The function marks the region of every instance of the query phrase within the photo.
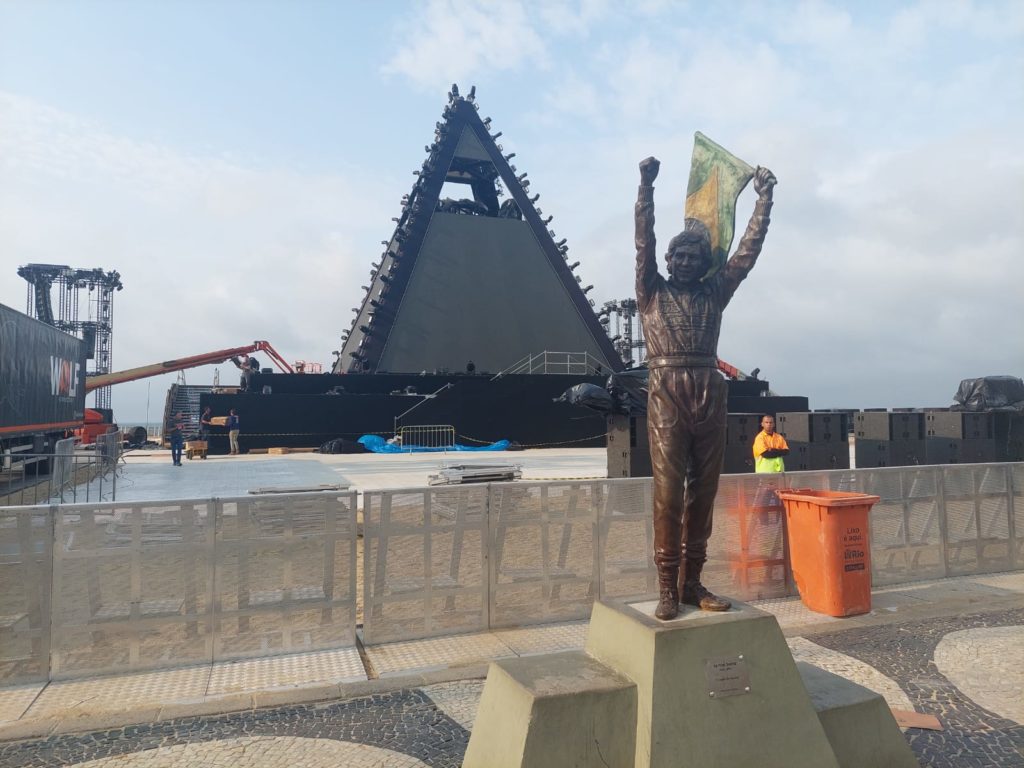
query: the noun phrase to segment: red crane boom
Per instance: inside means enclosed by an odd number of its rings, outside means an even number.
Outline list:
[[[260,351],[266,353],[282,372],[293,373],[293,369],[267,341],[258,340],[249,345],[213,351],[203,354],[182,358],[169,360],[158,363],[90,377],[86,379],[86,392],[111,385],[210,364],[222,363],[234,357]]]

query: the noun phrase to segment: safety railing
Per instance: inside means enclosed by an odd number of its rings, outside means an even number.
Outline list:
[[[356,493],[348,492],[255,496],[209,500],[76,504],[0,508],[0,683],[54,679],[349,646],[356,642]]]
[[[90,451],[75,450],[77,440],[73,438],[57,441],[54,452],[45,454],[13,452],[0,455],[0,505],[33,505],[43,503],[67,503],[112,500],[116,498],[117,467],[121,449],[120,434],[100,435]]]
[[[601,374],[608,371],[607,367],[598,359],[586,352],[563,352],[546,351],[528,355],[497,374],[494,378],[498,378],[506,375],[525,374],[556,374],[585,376]]]
[[[411,451],[415,448],[448,449],[455,448],[455,428],[451,425],[410,425],[400,427],[397,431],[398,442],[403,449]]]
[[[595,597],[641,600],[657,597],[657,580],[653,561],[652,484],[649,478],[498,484],[481,486],[369,491],[364,494],[364,641],[371,644],[445,634],[586,618]],[[715,522],[703,578],[708,587],[741,600],[797,595],[789,570],[785,515],[776,491],[786,487],[861,491],[881,496],[871,515],[873,581],[877,585],[1024,568],[1024,464],[989,464],[801,472],[776,475],[723,475],[715,505]]]

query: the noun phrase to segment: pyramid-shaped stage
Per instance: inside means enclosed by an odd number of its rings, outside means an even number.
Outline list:
[[[473,89],[463,98],[454,85],[427,156],[410,193],[403,198],[400,218],[380,262],[372,265],[370,284],[345,339],[334,372],[413,372],[445,370],[463,371],[471,360],[479,371],[502,372],[531,355],[546,352],[587,353],[592,363],[606,370],[622,370],[622,362],[594,312],[592,303],[567,260],[565,241],[557,243],[535,203],[539,195],[530,196],[525,172],[517,176],[516,169],[489,130],[490,118],[480,119]],[[458,199],[442,195],[445,183],[464,191]]]

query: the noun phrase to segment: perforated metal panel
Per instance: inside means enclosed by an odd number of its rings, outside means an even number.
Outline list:
[[[217,660],[344,647],[355,644],[356,602],[356,559],[355,536],[356,492],[335,495],[311,494],[252,496],[219,502],[217,519],[214,599],[215,631],[214,655]]]
[[[49,677],[56,679],[116,671],[162,668],[245,657],[350,646],[355,644],[356,592],[356,493],[250,496],[238,499],[53,506],[55,553],[53,565],[52,630]]]
[[[603,483],[551,483],[493,484],[490,498],[490,626],[509,627],[588,617],[597,591],[598,553],[596,533],[598,510],[603,498]]]
[[[1011,527],[1011,539],[1013,543],[1012,553],[1013,557],[1013,567],[1018,568],[1024,567],[1024,464],[1014,464],[1009,467],[1011,488],[1009,496],[1010,502],[1010,512],[1009,516]]]
[[[786,476],[779,474],[723,475],[715,502],[714,527],[708,550],[708,557],[703,580],[710,589],[745,600],[783,596],[790,593],[792,585],[786,558],[787,546],[784,507],[776,492],[784,486]]]
[[[977,464],[943,467],[943,498],[945,510],[947,538],[947,566],[949,575],[957,575],[1008,570],[1014,561],[1010,537],[1010,464]]]
[[[653,561],[654,539],[652,509],[652,480],[648,478],[630,478],[604,481],[599,513],[598,529],[599,593],[602,598],[641,599],[657,593],[657,576]]]
[[[213,504],[208,501],[87,505],[82,504],[55,506],[55,539],[53,573],[51,679],[99,673],[182,665],[213,660],[211,621],[213,574]]]
[[[877,585],[906,582],[912,580],[942,577],[944,569],[939,506],[937,496],[941,471],[936,467],[916,468],[872,469],[857,473],[859,480],[859,491],[881,497],[872,509],[870,523],[873,583]]]
[[[487,513],[489,486],[477,485],[364,492],[364,641],[368,644],[480,630],[488,628]]]
[[[50,506],[0,508],[0,680],[5,684],[47,680],[50,644],[50,599],[52,572],[53,515]]]

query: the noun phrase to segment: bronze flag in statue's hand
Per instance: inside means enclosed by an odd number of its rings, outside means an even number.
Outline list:
[[[684,212],[685,219],[696,219],[705,225],[711,238],[712,260],[705,279],[716,273],[727,259],[734,235],[736,202],[739,195],[754,175],[755,169],[720,146],[701,133],[696,131]]]

